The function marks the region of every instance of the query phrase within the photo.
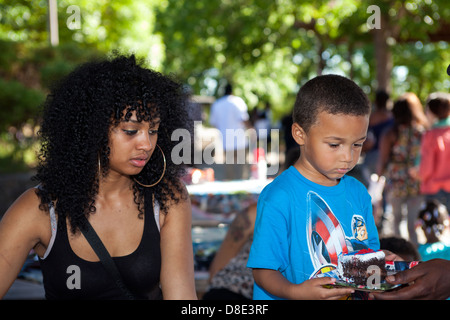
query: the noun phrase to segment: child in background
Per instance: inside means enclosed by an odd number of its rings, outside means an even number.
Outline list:
[[[379,250],[379,239],[372,212],[371,199],[364,185],[355,179],[345,175],[357,164],[366,137],[369,122],[370,108],[367,96],[352,80],[336,75],[323,75],[310,80],[299,90],[294,107],[293,116],[292,134],[300,149],[300,158],[265,188],[259,197],[253,242],[247,266],[252,268],[255,282],[253,299],[341,299],[354,291],[350,288],[324,288],[334,283],[335,279],[328,277],[314,277],[337,266],[339,255],[352,251],[369,248]]]
[[[405,239],[400,237],[393,236],[391,237],[380,238],[380,249],[387,250],[397,255],[405,261],[417,261],[421,260],[421,258],[415,245],[414,245],[409,241]]]
[[[425,244],[419,246],[418,250],[423,261],[432,260],[430,259],[438,258],[450,260],[450,243],[443,240],[442,235],[449,224],[449,218],[447,208],[435,200],[428,200],[425,206],[419,213],[418,218],[418,222],[422,229],[426,237],[427,241]]]

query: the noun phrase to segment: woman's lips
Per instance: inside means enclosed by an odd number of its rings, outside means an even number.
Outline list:
[[[142,168],[143,167],[146,165],[148,158],[146,157],[142,157],[144,158],[134,158],[130,160],[131,162],[134,166]]]

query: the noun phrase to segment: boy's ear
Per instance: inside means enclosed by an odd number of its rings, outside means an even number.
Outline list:
[[[298,124],[294,122],[292,125],[291,130],[292,135],[297,144],[300,145],[300,146],[305,144],[306,135],[305,132],[302,127]]]

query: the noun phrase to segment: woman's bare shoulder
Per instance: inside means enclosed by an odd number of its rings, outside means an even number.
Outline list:
[[[26,230],[36,230],[32,233],[38,233],[43,230],[49,229],[48,225],[49,221],[48,210],[42,209],[40,207],[40,198],[38,197],[36,188],[30,188],[23,192],[11,205],[2,218],[2,222],[6,224],[18,226]]]
[[[7,212],[7,213],[11,211],[16,212],[20,211],[24,214],[29,214],[34,215],[35,213],[42,212],[39,208],[40,204],[40,200],[37,194],[37,188],[33,187],[26,190],[12,203]]]

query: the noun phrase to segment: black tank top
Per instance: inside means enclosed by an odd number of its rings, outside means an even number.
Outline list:
[[[127,298],[115,283],[113,278],[104,268],[100,262],[92,262],[79,258],[72,250],[68,238],[67,225],[58,219],[58,230],[52,247],[45,259],[39,259],[43,276],[43,282],[47,299],[93,299],[100,300],[104,299],[111,300],[119,299],[126,300]],[[113,258],[126,286],[139,299],[162,299],[162,294],[159,286],[161,262],[160,241],[160,234],[154,218],[153,206],[151,201],[145,201],[144,228],[140,244],[136,250],[128,255]]]

